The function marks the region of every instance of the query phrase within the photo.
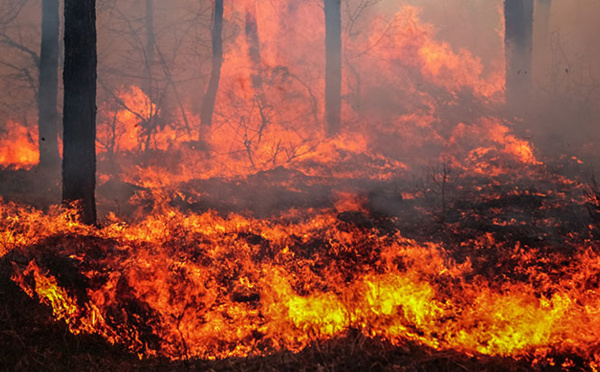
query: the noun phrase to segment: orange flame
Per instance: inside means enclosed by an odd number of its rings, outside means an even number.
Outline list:
[[[482,277],[466,280],[472,271],[470,260],[460,264],[451,259],[443,247],[432,243],[417,243],[398,234],[392,237],[379,236],[360,229],[340,230],[335,216],[328,212],[304,216],[302,222],[292,225],[282,220],[263,221],[232,215],[225,219],[212,214],[182,214],[169,208],[134,225],[112,224],[100,230],[64,225],[63,232],[76,230],[82,236],[112,239],[110,245],[119,242],[112,255],[105,250],[108,275],[101,287],[88,289],[88,301],[83,308],[50,275],[42,273],[33,261],[21,276],[33,275],[35,293],[52,308],[57,319],[65,319],[74,332],[100,333],[113,342],[123,343],[149,356],[158,353],[174,358],[244,356],[282,348],[300,350],[314,340],[324,340],[351,328],[360,329],[365,335],[381,337],[397,345],[409,340],[438,349],[454,349],[462,352],[516,357],[533,354],[542,359],[551,350],[574,351],[583,355],[594,354],[599,328],[600,298],[594,289],[579,285],[600,273],[600,256],[585,248],[573,256],[562,277],[541,279],[535,271],[526,273],[538,284],[513,281],[498,285]],[[352,250],[366,243],[371,253],[381,251],[373,266],[358,266],[353,269],[354,279],[348,280],[340,276],[342,261],[329,261],[330,267],[319,273],[313,265],[322,258],[301,255],[294,245],[316,241],[328,241],[330,255]],[[116,315],[129,301],[139,301],[147,306],[148,324],[161,341],[160,352],[144,343],[145,336],[133,320]],[[66,214],[27,223],[20,234],[29,234],[44,223],[60,224],[68,220]],[[249,233],[269,242],[269,259],[259,259],[261,247],[239,238]],[[195,238],[174,254],[172,242],[180,234]],[[509,253],[526,263],[532,257],[518,246]],[[497,242],[487,238],[465,243],[493,249]],[[73,259],[91,264],[85,251],[73,252]],[[86,277],[97,278],[96,271],[86,271]],[[27,291],[24,279],[17,279]],[[399,268],[398,262],[408,263]]]
[[[39,158],[39,154],[37,137],[37,133],[30,131],[24,126],[16,122],[8,120],[4,131],[0,133],[0,167],[16,169],[29,169],[38,164]]]
[[[298,351],[316,340],[326,340],[354,328],[369,337],[379,337],[397,345],[410,341],[436,349],[476,354],[546,358],[553,352],[575,353],[590,360],[589,367],[599,368],[600,301],[597,277],[600,273],[600,255],[586,245],[578,248],[561,272],[545,272],[533,261],[538,252],[496,240],[486,232],[461,243],[460,249],[498,250],[518,262],[520,281],[509,277],[500,283],[475,272],[471,258],[460,261],[440,242],[416,241],[395,230],[391,232],[344,222],[341,218],[364,217],[368,198],[353,190],[332,190],[335,205],[330,209],[291,210],[261,220],[248,214],[188,213],[175,209],[171,192],[185,182],[222,177],[234,182],[280,167],[293,170],[314,184],[331,186],[333,180],[349,180],[352,185],[404,179],[430,162],[442,162],[471,176],[494,177],[544,169],[532,144],[512,133],[509,123],[491,116],[463,118],[445,114],[466,90],[473,100],[487,104],[501,102],[503,83],[497,72],[486,76],[481,60],[466,50],[455,51],[449,44],[436,40],[432,26],[420,22],[416,7],[401,7],[391,23],[375,18],[366,32],[346,41],[344,88],[344,130],[335,137],[326,137],[322,128],[323,69],[302,66],[324,66],[322,9],[310,2],[263,4],[251,0],[229,3],[224,16],[239,27],[245,11],[255,11],[260,36],[271,37],[263,46],[260,66],[250,66],[247,39],[240,31],[227,49],[214,123],[209,143],[197,142],[199,119],[189,107],[170,117],[137,86],[124,86],[100,107],[97,147],[101,163],[119,160],[115,173],[99,175],[107,183],[114,175],[139,187],[129,203],[151,200],[154,208],[140,207],[142,217],[123,220],[110,213],[101,229],[74,223],[73,210],[54,208],[47,213],[0,201],[0,257],[16,249],[26,254],[43,246],[74,263],[91,285],[76,293],[33,258],[25,269],[16,265],[14,280],[27,292],[52,308],[55,318],[66,321],[72,332],[96,334],[144,356],[163,356],[174,359],[261,355],[283,349]],[[38,161],[34,137],[24,127],[9,121],[7,134],[0,138],[0,165],[29,169]],[[426,191],[401,192],[395,197],[417,203]],[[302,33],[289,33],[289,27],[306,21]],[[65,240],[45,247],[45,238]],[[252,81],[260,74],[264,80],[262,88]],[[292,180],[284,179],[281,187],[292,188]],[[513,223],[494,219],[495,227]],[[365,91],[349,88],[360,81]]]

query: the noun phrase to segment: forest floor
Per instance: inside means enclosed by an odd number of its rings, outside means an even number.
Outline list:
[[[351,331],[326,341],[315,342],[299,353],[283,351],[261,356],[215,360],[197,360],[175,361],[159,358],[139,358],[121,346],[109,344],[99,336],[73,335],[64,322],[53,320],[51,309],[28,296],[10,279],[14,272],[9,258],[0,259],[0,371],[102,371],[106,370],[239,371],[496,371],[563,370],[560,362],[568,359],[574,362],[573,370],[585,370],[585,361],[575,355],[555,355],[552,362],[535,362],[533,356],[517,359],[464,354],[456,351],[439,351],[409,342],[397,347],[384,340],[365,337],[358,331]],[[537,178],[522,177],[516,185],[507,181],[468,177],[451,184],[423,186],[419,200],[403,200],[398,198],[398,183],[377,184],[379,192],[368,194],[369,215],[341,214],[337,217],[345,223],[357,225],[369,224],[381,230],[398,229],[410,238],[445,243],[449,248],[483,233],[490,233],[508,246],[516,242],[532,247],[558,252],[567,259],[578,241],[598,237],[598,229],[589,230],[589,225],[600,222],[600,205],[570,203],[564,201],[583,189],[559,183],[557,173],[549,173]],[[181,193],[197,188],[207,190],[205,204],[193,205],[173,201],[177,208],[194,212],[217,208],[229,212],[247,209],[249,205],[241,201],[223,205],[221,193],[252,195],[245,200],[261,199],[263,195],[278,194],[276,179],[289,180],[293,175],[284,170],[277,170],[244,183],[216,180],[191,182],[181,188]],[[6,172],[0,185],[0,195],[21,203],[25,194],[38,195],[29,203],[42,207],[46,202],[43,197],[56,197],[55,187],[45,194],[32,182],[33,175],[25,171]],[[465,251],[461,248],[452,252],[457,261],[469,255],[476,273],[494,279],[511,272],[514,261],[479,251]],[[271,201],[270,205],[281,205],[282,199],[290,202],[285,208],[302,207],[307,195],[318,195],[313,200],[319,208],[331,202],[328,190],[301,181],[292,188],[300,191],[293,194],[279,193],[283,197]],[[492,223],[493,219],[522,221],[528,223],[502,226]],[[447,200],[442,200],[440,187],[444,187]],[[567,235],[571,236],[571,245],[564,245]],[[555,221],[561,221],[562,229],[554,228]],[[265,182],[274,185],[272,189],[265,188]],[[373,184],[365,184],[364,188],[373,189]],[[439,228],[444,225],[461,228]],[[391,217],[390,205],[396,214]],[[266,211],[259,210],[254,213],[259,215]]]

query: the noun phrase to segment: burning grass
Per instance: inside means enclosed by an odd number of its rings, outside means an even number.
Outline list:
[[[324,91],[318,52],[298,45],[322,45],[323,24],[306,26],[306,20],[322,19],[322,9],[307,1],[292,8],[275,1],[258,14],[260,32],[271,37],[262,47],[262,89],[253,87],[245,35],[240,32],[230,38],[211,136],[198,141],[198,119],[182,100],[175,111],[159,105],[133,84],[120,86],[101,99],[97,138],[100,227],[77,224],[73,209],[53,206],[42,198],[58,191],[57,183],[40,191],[35,142],[28,129],[11,122],[0,138],[0,196],[0,291],[8,300],[0,323],[6,329],[0,338],[0,362],[17,368],[128,369],[136,368],[278,370],[327,369],[364,370],[600,368],[600,302],[599,191],[588,191],[579,177],[566,178],[541,161],[533,145],[510,130],[513,124],[498,114],[503,100],[502,71],[488,72],[478,57],[436,39],[433,26],[420,23],[417,8],[400,6],[393,20],[372,19],[369,30],[348,39],[344,91],[344,130],[333,138],[322,134],[317,91]],[[235,1],[224,15],[232,24],[242,19]],[[292,22],[302,22],[303,35],[287,32]]]
[[[97,335],[144,358],[165,358],[177,360],[272,356],[287,352],[311,353],[316,344],[349,342],[348,333],[360,334],[362,344],[379,344],[386,350],[427,349],[436,361],[441,353],[513,358],[531,366],[550,366],[559,362],[596,368],[598,354],[597,313],[600,309],[597,278],[600,273],[596,226],[587,211],[585,188],[577,183],[541,170],[522,177],[518,185],[507,186],[503,176],[491,178],[456,172],[451,178],[429,173],[430,184],[410,188],[388,180],[379,185],[380,192],[358,193],[329,193],[329,207],[289,209],[258,218],[246,213],[193,212],[193,204],[175,203],[167,191],[142,191],[130,202],[139,206],[139,217],[124,221],[112,215],[100,229],[75,224],[71,210],[54,209],[46,213],[2,202],[2,245],[5,265],[11,261],[11,277],[25,292],[52,308],[53,317],[65,322],[72,333]],[[177,192],[183,202],[187,195]]]

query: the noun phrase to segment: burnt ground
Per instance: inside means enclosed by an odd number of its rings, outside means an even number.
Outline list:
[[[551,255],[557,267],[549,268],[550,272],[559,271],[561,260],[567,261],[579,243],[600,238],[600,191],[590,179],[584,179],[582,169],[579,183],[565,184],[561,177],[562,164],[544,169],[531,176],[503,176],[497,179],[456,174],[443,181],[433,173],[411,184],[397,180],[383,182],[339,180],[333,185],[284,169],[259,174],[242,181],[219,179],[192,181],[180,187],[180,195],[193,195],[202,190],[203,199],[198,202],[174,198],[171,205],[185,211],[200,212],[215,208],[224,214],[250,210],[254,216],[261,217],[293,208],[322,208],[332,206],[336,189],[356,191],[364,196],[366,212],[339,213],[340,224],[362,229],[375,229],[383,235],[400,230],[404,236],[421,241],[431,241],[443,243],[459,263],[468,257],[472,260],[475,274],[500,281],[508,277],[518,281],[518,262],[503,254],[501,249],[513,247],[515,243],[541,252],[540,262]],[[20,258],[7,255],[0,264],[0,369],[9,371],[56,370],[110,370],[319,371],[472,371],[564,370],[559,367],[566,358],[575,362],[574,370],[583,370],[586,362],[573,355],[555,355],[553,364],[538,364],[527,358],[515,359],[437,351],[409,343],[399,347],[380,340],[367,338],[354,331],[329,341],[316,343],[299,353],[279,352],[262,357],[236,358],[215,361],[191,360],[183,362],[160,359],[140,360],[122,347],[111,345],[99,337],[71,334],[64,323],[54,321],[50,309],[28,296],[10,280],[13,270],[10,261]],[[40,188],[35,172],[3,171],[0,192],[6,200],[22,201],[27,193],[34,195],[27,203],[43,208],[55,202],[57,187]],[[99,188],[99,198],[114,198],[118,191],[124,193],[120,202],[125,206],[130,195],[146,190],[115,181],[104,190]],[[461,244],[476,238],[485,232],[503,244],[493,249],[470,249]],[[45,268],[67,275],[59,263]],[[151,208],[152,199],[141,197],[141,207]],[[402,191],[419,195],[414,199],[402,198]],[[247,197],[238,199],[224,196],[241,194]]]

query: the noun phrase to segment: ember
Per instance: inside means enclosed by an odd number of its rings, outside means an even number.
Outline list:
[[[441,20],[435,4],[401,5],[391,1],[257,2],[189,1],[155,2],[64,0],[65,38],[63,124],[59,127],[57,105],[59,1],[44,0],[41,54],[38,41],[14,38],[20,24],[38,24],[36,4],[0,5],[0,36],[10,62],[1,61],[0,68],[30,71],[22,53],[33,59],[40,89],[14,89],[14,97],[5,97],[0,135],[0,292],[8,298],[0,342],[15,353],[0,354],[0,364],[24,370],[39,365],[70,368],[82,365],[70,343],[90,345],[86,352],[105,360],[97,368],[133,367],[177,368],[190,363],[206,369],[243,369],[255,362],[273,369],[321,369],[328,359],[332,369],[426,369],[600,368],[600,189],[588,169],[595,164],[596,136],[563,134],[568,146],[559,146],[550,127],[567,104],[555,100],[565,93],[555,69],[563,60],[550,62],[535,53],[550,53],[549,29],[533,31],[533,13],[549,26],[549,1],[522,1],[518,12],[513,1],[476,2],[477,11],[456,5],[451,17],[471,17],[467,27],[475,40]],[[600,118],[599,108],[588,105],[600,90],[583,100],[588,117],[578,116],[582,126]],[[37,103],[37,110],[13,104],[13,99]],[[26,319],[18,303],[26,303],[36,326]],[[66,328],[65,351],[53,339]],[[59,199],[59,155],[62,159],[62,205]],[[33,76],[9,78],[14,87]],[[554,27],[568,27],[568,22],[557,16]],[[26,123],[37,113],[38,131]],[[75,35],[98,35],[88,40]]]

